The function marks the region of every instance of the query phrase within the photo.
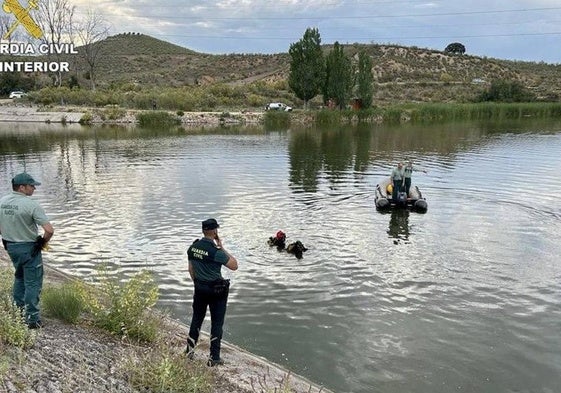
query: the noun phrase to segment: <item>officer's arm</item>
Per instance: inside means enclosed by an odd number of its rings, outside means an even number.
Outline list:
[[[50,240],[54,233],[54,229],[52,225],[49,223],[45,223],[47,224],[43,224],[42,227],[44,231],[43,237],[45,242],[47,242]]]
[[[235,257],[226,250],[227,249],[221,248],[220,250],[224,252],[224,254],[228,257],[228,261],[227,262],[224,266],[231,270],[237,270],[238,268],[238,263]]]
[[[191,261],[189,261],[188,266],[189,274],[192,280],[196,279],[195,278],[194,273],[194,269],[192,264]]]
[[[228,262],[224,265],[231,270],[237,270],[238,268],[238,263],[235,257],[231,254],[223,247],[221,238],[219,238],[216,234],[215,241],[219,249],[225,253],[228,258]]]
[[[231,270],[237,270],[238,268],[238,263],[235,257],[234,257],[230,254],[228,254],[229,258],[228,261],[225,266]]]

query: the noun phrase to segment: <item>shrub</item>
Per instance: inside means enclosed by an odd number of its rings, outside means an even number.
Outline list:
[[[80,124],[84,125],[88,125],[92,123],[93,121],[93,116],[91,112],[86,112],[81,118],[79,121]]]
[[[336,124],[340,123],[341,119],[341,112],[337,110],[322,110],[316,113],[316,124],[321,125],[329,125]]]
[[[535,101],[535,96],[518,82],[514,82],[502,80],[497,80],[492,82],[491,86],[478,97],[478,101],[520,102],[530,102]]]
[[[100,270],[101,286],[101,293],[107,297],[98,302],[94,297],[90,297],[88,307],[91,311],[96,325],[105,329],[112,333],[142,341],[152,342],[156,337],[160,322],[156,315],[148,312],[156,303],[158,296],[158,287],[154,282],[151,274],[147,271],[142,271],[123,284],[116,278],[110,278],[105,268]]]
[[[34,345],[36,335],[27,326],[22,311],[13,302],[11,293],[12,283],[12,272],[7,269],[0,268],[0,342],[23,348],[28,348]]]
[[[264,125],[267,130],[278,129],[287,129],[290,125],[290,115],[288,112],[274,111],[266,111],[264,118]]]
[[[145,127],[157,127],[179,125],[181,121],[176,117],[169,113],[164,111],[151,111],[149,112],[142,112],[137,115],[137,119],[140,126]]]
[[[123,109],[118,107],[110,107],[105,110],[106,113],[106,117],[110,120],[115,120],[123,118],[126,114],[126,110]]]
[[[36,337],[34,333],[28,328],[21,310],[11,301],[11,297],[4,295],[0,302],[0,341],[18,347],[25,348],[29,348],[33,346]]]

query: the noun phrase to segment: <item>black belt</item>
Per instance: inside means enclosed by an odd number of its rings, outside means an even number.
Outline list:
[[[196,279],[194,279],[194,282],[198,284],[209,285],[215,284],[213,283],[216,281],[207,281]]]
[[[221,283],[225,280],[223,278],[219,278],[215,280],[211,281],[207,281],[201,280],[195,278],[194,281],[194,283],[202,285],[213,286],[217,284]]]

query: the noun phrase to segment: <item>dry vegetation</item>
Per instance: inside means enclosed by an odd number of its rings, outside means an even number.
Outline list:
[[[561,65],[538,63],[509,61],[465,55],[455,55],[423,48],[372,44],[353,44],[344,46],[347,53],[355,59],[359,50],[364,50],[372,56],[374,63],[376,102],[460,102],[469,100],[493,80],[500,79],[519,82],[532,90],[541,98],[556,101],[561,97]],[[100,85],[135,83],[164,86],[206,85],[216,83],[226,83],[241,85],[259,81],[275,82],[287,79],[290,59],[288,52],[276,54],[240,54],[214,55],[199,53],[142,34],[120,34],[109,38],[101,43],[103,56],[97,73]],[[326,53],[331,47],[325,46]]]
[[[356,60],[359,51],[364,50],[373,57],[375,82],[375,105],[410,102],[469,102],[497,79],[519,82],[535,93],[539,100],[559,102],[561,95],[561,65],[541,63],[510,61],[466,55],[456,55],[423,48],[373,44],[349,44],[344,46],[347,53]],[[134,89],[133,86],[149,89],[154,87],[167,88],[227,84],[233,87],[246,87],[251,94],[251,86],[257,83],[260,90],[270,87],[276,91],[275,95],[298,107],[298,99],[288,90],[286,82],[289,70],[290,58],[288,52],[275,54],[238,54],[214,55],[196,52],[146,35],[134,33],[126,33],[113,36],[97,44],[102,46],[96,70],[96,83],[98,88],[114,88],[126,91]],[[81,86],[88,87],[86,64],[79,54],[69,59],[75,72],[66,77],[76,76]],[[331,50],[330,46],[325,45],[325,53]]]

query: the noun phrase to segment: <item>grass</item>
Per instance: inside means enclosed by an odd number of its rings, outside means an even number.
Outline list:
[[[291,116],[290,112],[274,111],[266,111],[264,118],[264,125],[267,130],[283,129],[287,129],[290,125],[290,116]]]
[[[74,324],[78,322],[79,318],[86,307],[85,295],[82,293],[83,287],[76,283],[64,283],[63,285],[57,286],[47,287],[43,292],[41,301],[46,314],[70,324]]]
[[[211,372],[203,361],[188,361],[184,352],[179,351],[166,340],[159,340],[157,344],[151,348],[141,349],[129,353],[122,365],[123,372],[132,387],[141,391],[158,392],[186,392],[201,393],[213,391],[213,378]]]
[[[176,116],[167,112],[161,111],[149,111],[145,112],[142,112],[137,115],[137,119],[140,126],[148,128],[153,127],[163,127],[176,126],[180,124],[180,119]]]
[[[403,112],[409,115],[412,122],[442,122],[464,120],[481,120],[504,119],[520,119],[529,117],[536,118],[557,118],[561,117],[561,103],[476,103],[472,104],[422,104],[405,108]]]

